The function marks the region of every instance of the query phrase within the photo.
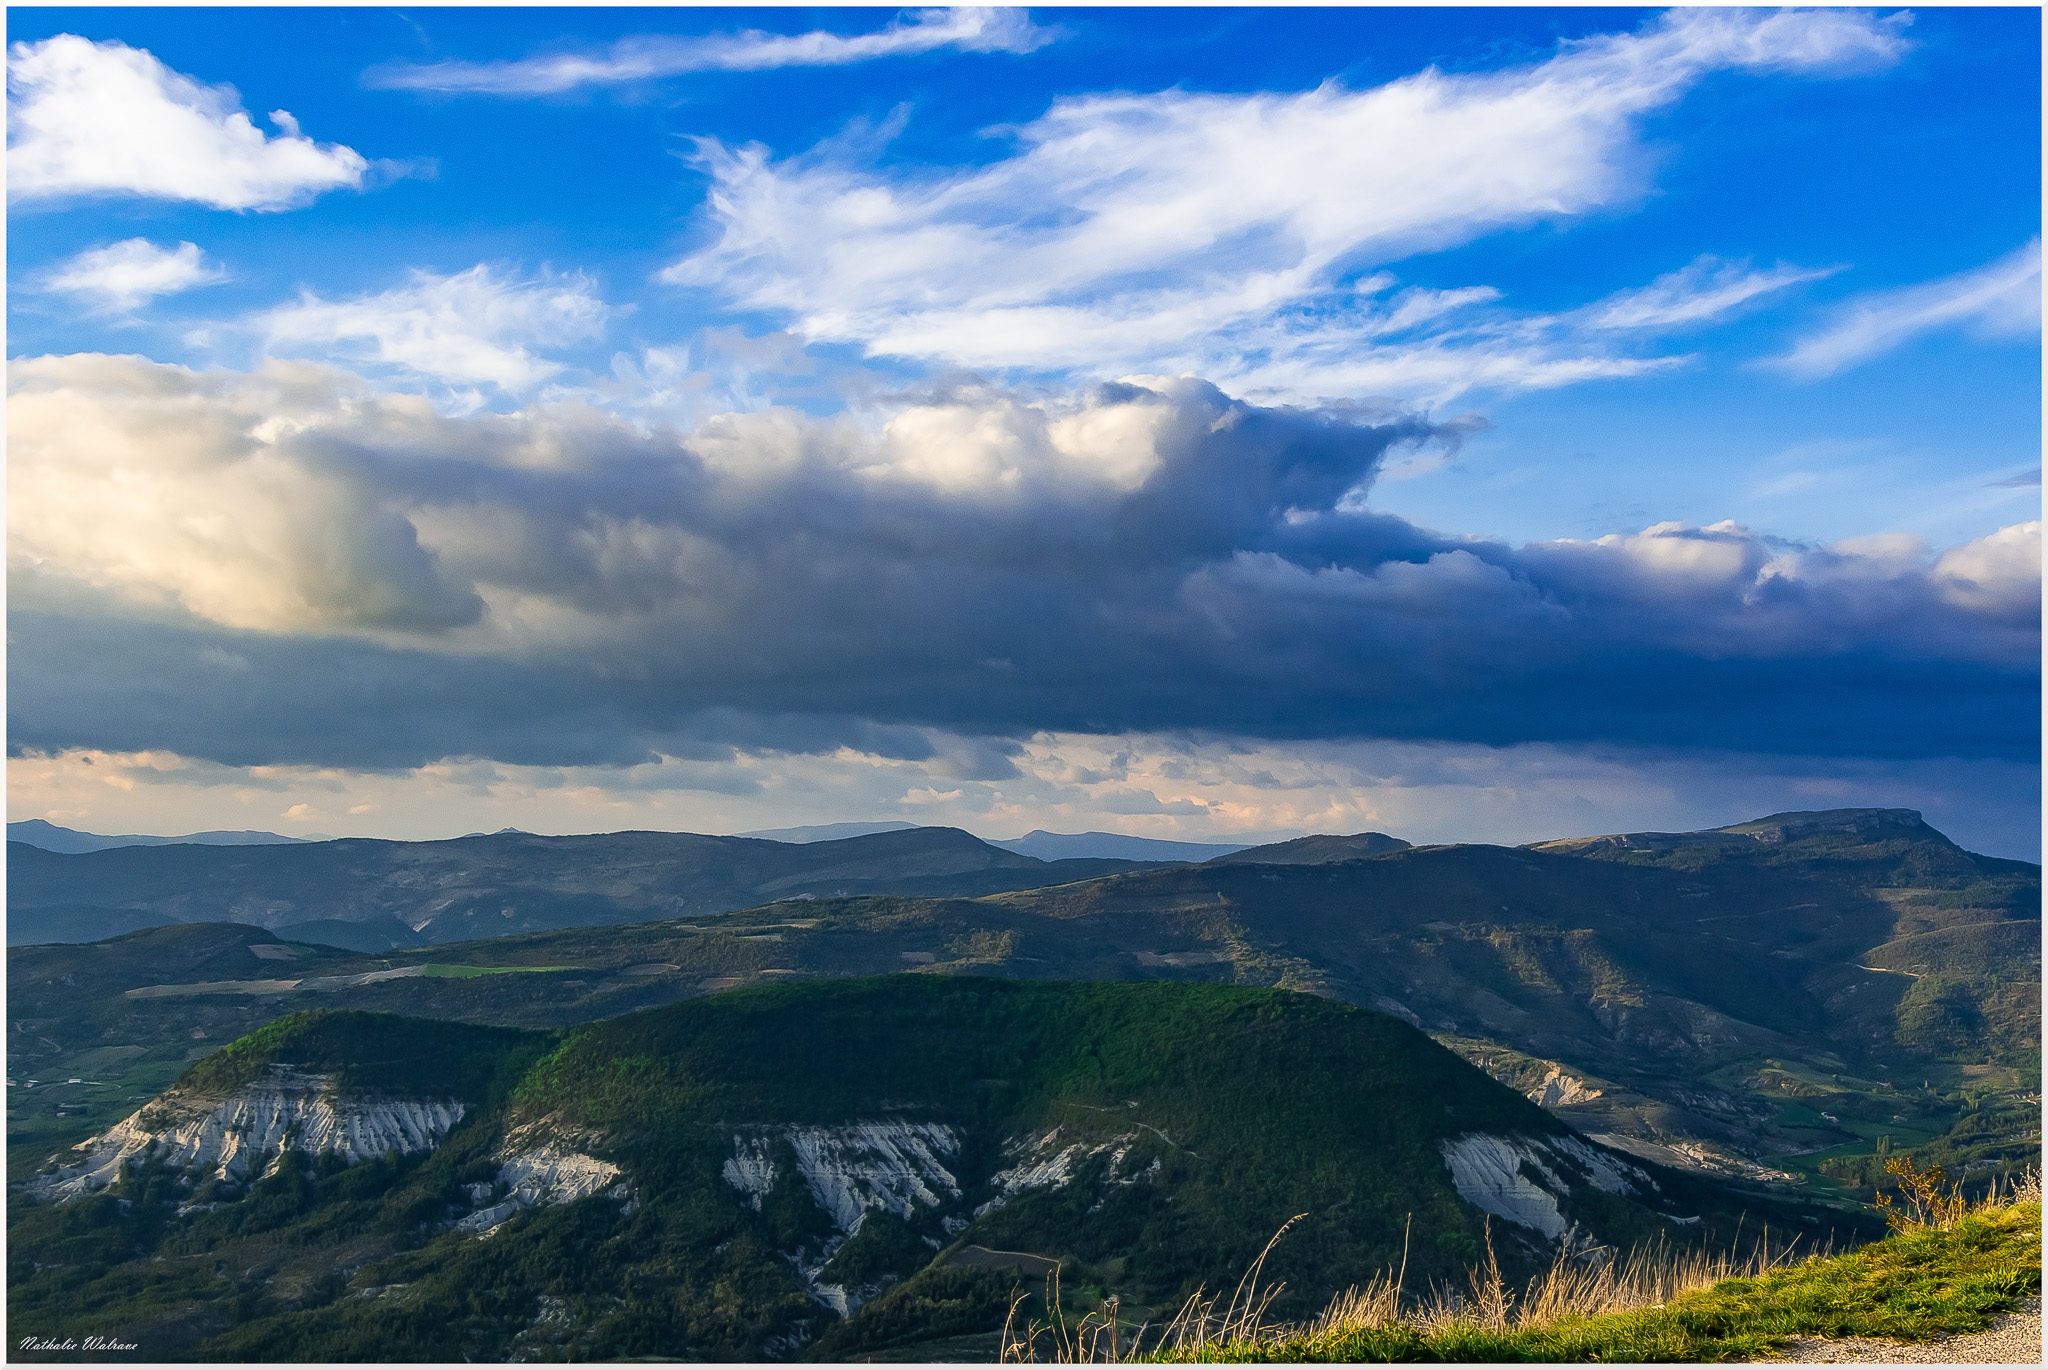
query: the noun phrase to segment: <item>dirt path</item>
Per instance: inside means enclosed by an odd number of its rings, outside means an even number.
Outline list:
[[[2035,1295],[2021,1302],[2018,1311],[1996,1320],[1988,1330],[1980,1334],[1950,1336],[1922,1344],[1855,1338],[1832,1339],[1794,1338],[1786,1343],[1782,1360],[1800,1363],[1876,1364],[2042,1364],[2043,1358],[2041,1299]]]

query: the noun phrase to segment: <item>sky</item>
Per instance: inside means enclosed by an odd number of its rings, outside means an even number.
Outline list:
[[[8,813],[97,832],[226,829],[417,839],[491,830],[716,832],[893,818],[1008,838],[1036,828],[1192,839],[1381,830],[1416,841],[1496,841],[1712,826],[1795,808],[1910,806],[1971,849],[2037,861],[2040,849],[2040,11],[2033,9],[63,9],[8,11]]]

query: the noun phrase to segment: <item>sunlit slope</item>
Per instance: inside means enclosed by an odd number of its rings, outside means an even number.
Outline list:
[[[2027,863],[1981,856],[1957,847],[1910,809],[1865,809],[1786,813],[1703,833],[1622,835],[1539,844],[1535,851],[1568,853],[1606,862],[1692,874],[1701,884],[1732,889],[1763,889],[1787,878],[1868,901],[1850,920],[1848,953],[1858,964],[1888,971],[1907,980],[1893,1014],[1900,1043],[1956,1059],[1979,1059],[2039,1070],[2040,868]],[[1773,910],[1757,909],[1728,930],[1730,935],[1767,943],[1775,934],[1796,950],[1805,944],[1768,926]],[[1811,924],[1800,918],[1795,927],[1802,936]],[[1814,944],[1836,952],[1835,942]]]

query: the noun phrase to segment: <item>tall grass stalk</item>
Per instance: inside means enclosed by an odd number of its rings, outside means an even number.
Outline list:
[[[1577,1320],[1662,1309],[1677,1299],[1733,1281],[1751,1281],[1831,1256],[1832,1249],[1799,1251],[1797,1242],[1772,1244],[1768,1229],[1744,1252],[1676,1247],[1665,1237],[1620,1257],[1561,1249],[1551,1266],[1521,1290],[1510,1289],[1502,1274],[1487,1223],[1483,1259],[1468,1270],[1468,1292],[1436,1286],[1420,1297],[1406,1296],[1407,1235],[1400,1268],[1335,1296],[1318,1317],[1304,1323],[1266,1323],[1265,1315],[1284,1287],[1259,1282],[1266,1258],[1299,1217],[1281,1226],[1221,1311],[1198,1290],[1173,1320],[1148,1337],[1147,1326],[1121,1337],[1113,1300],[1070,1326],[1059,1308],[1057,1271],[1048,1276],[1046,1321],[1013,1325],[1026,1296],[1019,1294],[1004,1332],[1001,1358],[1005,1363],[1175,1361],[1266,1359],[1279,1348],[1309,1348],[1361,1332],[1398,1332],[1435,1343],[1454,1342],[1474,1333],[1498,1336],[1553,1328]],[[2042,1202],[2041,1174],[2028,1169],[1976,1204],[1958,1207],[1954,1194],[1938,1191],[1939,1177],[1918,1176],[1921,1200],[1887,1212],[1897,1232],[1949,1231],[1962,1217]]]

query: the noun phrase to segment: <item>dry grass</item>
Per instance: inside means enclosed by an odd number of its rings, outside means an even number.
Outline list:
[[[1048,1321],[1014,1326],[1021,1295],[1004,1332],[1002,1360],[1007,1363],[1327,1359],[1317,1350],[1345,1346],[1375,1348],[1375,1359],[1471,1359],[1459,1350],[1527,1343],[1531,1359],[1552,1359],[1537,1348],[1557,1329],[1570,1328],[1579,1341],[1603,1318],[1626,1322],[1663,1318],[1666,1307],[1713,1290],[1745,1290],[1765,1281],[1825,1270],[1831,1253],[1772,1243],[1766,1231],[1743,1254],[1678,1248],[1663,1240],[1615,1259],[1610,1253],[1561,1251],[1549,1269],[1518,1290],[1503,1278],[1487,1225],[1484,1260],[1468,1272],[1467,1289],[1434,1288],[1417,1296],[1405,1291],[1406,1257],[1399,1269],[1338,1295],[1315,1320],[1299,1324],[1267,1324],[1264,1317],[1282,1287],[1259,1284],[1265,1258],[1299,1218],[1282,1226],[1226,1302],[1197,1293],[1171,1322],[1156,1330],[1122,1325],[1113,1301],[1069,1325],[1059,1308],[1056,1272],[1047,1285]],[[1959,1224],[2041,1202],[2041,1174],[2029,1170],[1975,1204],[1966,1204],[1936,1171],[1921,1175],[1907,1164],[1897,1171],[1904,1197],[1885,1209],[1897,1237],[1908,1240],[1955,1230]]]
[[[1921,1173],[1907,1156],[1888,1159],[1884,1171],[1897,1182],[1898,1196],[1879,1190],[1874,1204],[1893,1231],[1950,1230],[1966,1213],[2041,1200],[2041,1173],[2031,1167],[2007,1179],[2007,1194],[2001,1201],[1999,1176],[1994,1175],[1987,1198],[1973,1205],[1963,1197],[1961,1182],[1949,1183],[1940,1166]]]
[[[1318,1319],[1293,1333],[1310,1339],[1361,1329],[1375,1329],[1404,1324],[1430,1336],[1467,1328],[1502,1334],[1514,1329],[1548,1326],[1570,1317],[1593,1317],[1663,1306],[1686,1293],[1710,1288],[1728,1279],[1757,1279],[1793,1260],[1795,1245],[1773,1246],[1766,1230],[1745,1255],[1673,1247],[1663,1240],[1617,1259],[1610,1254],[1574,1255],[1561,1251],[1548,1269],[1519,1291],[1509,1286],[1502,1275],[1487,1224],[1484,1261],[1467,1273],[1469,1292],[1437,1288],[1403,1308],[1398,1282],[1381,1280],[1338,1296]]]
[[[1060,1309],[1058,1271],[1047,1275],[1046,1318],[1017,1323],[1017,1314],[1029,1296],[1020,1293],[1013,1301],[1002,1339],[1002,1363],[1114,1363],[1145,1360],[1206,1360],[1227,1347],[1321,1341],[1362,1329],[1408,1327],[1429,1337],[1465,1328],[1496,1332],[1549,1324],[1567,1317],[1585,1317],[1661,1306],[1676,1296],[1730,1279],[1760,1277],[1790,1258],[1790,1247],[1771,1252],[1767,1233],[1746,1257],[1679,1249],[1661,1243],[1618,1260],[1560,1254],[1551,1267],[1522,1291],[1510,1287],[1501,1270],[1487,1223],[1484,1261],[1468,1272],[1469,1292],[1437,1288],[1417,1298],[1404,1293],[1407,1238],[1401,1268],[1337,1295],[1318,1317],[1306,1323],[1267,1323],[1264,1316],[1285,1285],[1260,1283],[1264,1262],[1301,1214],[1280,1228],[1226,1302],[1199,1292],[1162,1328],[1124,1325],[1114,1299],[1070,1324]]]
[[[1262,1286],[1263,1264],[1286,1233],[1307,1214],[1297,1214],[1277,1230],[1219,1312],[1216,1300],[1197,1290],[1175,1317],[1147,1341],[1148,1323],[1127,1332],[1120,1319],[1118,1302],[1114,1297],[1069,1325],[1060,1306],[1058,1268],[1048,1273],[1045,1297],[1047,1316],[1017,1325],[1017,1314],[1029,1296],[1021,1292],[1012,1299],[1002,1338],[1000,1363],[1114,1363],[1161,1358],[1176,1359],[1198,1358],[1204,1348],[1265,1341],[1275,1332],[1263,1323],[1267,1310],[1284,1289],[1284,1283]]]

